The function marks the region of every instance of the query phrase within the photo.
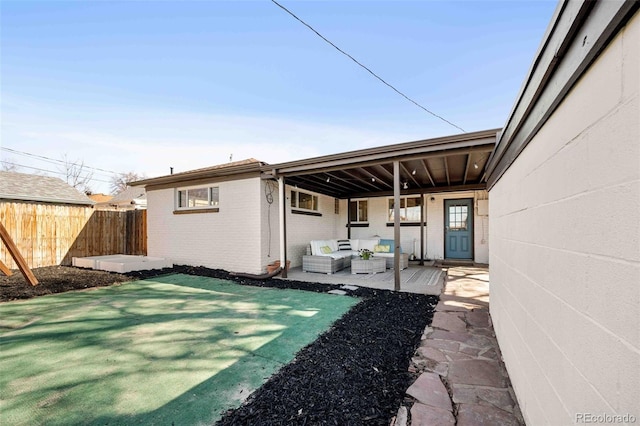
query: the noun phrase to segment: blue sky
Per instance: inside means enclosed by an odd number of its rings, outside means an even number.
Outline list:
[[[169,173],[169,167],[181,171],[223,163],[250,157],[273,163],[380,145],[454,134],[461,132],[410,103],[364,71],[270,1],[0,1],[1,52],[1,147],[58,159],[83,160],[86,165],[116,172],[132,171],[152,177]],[[280,3],[388,82],[425,107],[470,132],[503,126],[557,4],[553,1],[284,1]],[[56,164],[2,149],[0,159],[59,172]],[[96,171],[93,191],[107,191],[109,176]],[[36,172],[23,166],[22,172]]]

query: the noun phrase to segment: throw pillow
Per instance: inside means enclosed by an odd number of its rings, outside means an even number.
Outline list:
[[[394,249],[395,243],[393,239],[381,239],[379,244],[382,245],[388,245],[390,248],[391,249],[387,252],[394,253]]]
[[[328,246],[322,246],[320,249],[323,254],[331,254],[332,252],[331,248]]]
[[[389,253],[390,251],[390,247],[389,245],[385,245],[379,244],[374,247],[374,252],[381,253]]]
[[[341,251],[346,250],[350,251],[352,250],[351,245],[349,240],[339,240],[337,241],[338,245],[338,250]]]

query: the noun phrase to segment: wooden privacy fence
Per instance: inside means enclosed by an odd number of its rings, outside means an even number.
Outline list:
[[[146,210],[120,211],[97,211],[90,207],[12,202],[0,202],[0,220],[12,238],[28,264],[32,268],[56,265],[71,265],[72,257],[118,254],[147,255]],[[11,269],[18,268],[6,247],[0,243],[0,260]]]

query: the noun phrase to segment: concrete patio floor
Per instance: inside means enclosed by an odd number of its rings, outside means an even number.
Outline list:
[[[394,270],[388,268],[384,273],[370,274],[352,274],[350,268],[346,268],[333,274],[326,274],[302,271],[301,267],[297,267],[290,270],[286,279],[307,282],[319,282],[319,283],[348,285],[378,289],[394,290]],[[420,266],[416,264],[410,264],[408,268],[401,271],[401,292],[407,292],[431,295],[440,295],[444,285],[444,279],[446,275],[443,269],[435,266],[431,265]],[[277,275],[277,279],[285,279]]]

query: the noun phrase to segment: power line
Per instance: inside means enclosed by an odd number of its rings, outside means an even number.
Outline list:
[[[466,132],[464,129],[439,115],[431,111],[409,97],[379,76],[366,66],[357,60],[351,55],[340,48],[321,34],[311,26],[275,0],[270,0],[275,4],[312,31],[318,36],[341,53],[346,56],[354,62],[401,96],[421,109],[435,117],[464,132]]]
[[[20,155],[23,155],[31,157],[38,158],[44,161],[55,164],[61,164],[66,165],[70,163],[70,162],[39,155],[13,149],[4,147],[0,147],[0,149]],[[116,175],[119,175],[120,173],[99,168],[95,167],[88,166],[83,164],[82,167],[103,172]]]
[[[39,168],[16,163],[11,161],[6,160],[2,160],[3,163],[11,164],[20,167],[34,170],[66,176],[66,173],[58,171],[54,171],[46,169]],[[98,179],[89,176],[89,180],[103,183],[107,183],[110,184],[111,182]]]

